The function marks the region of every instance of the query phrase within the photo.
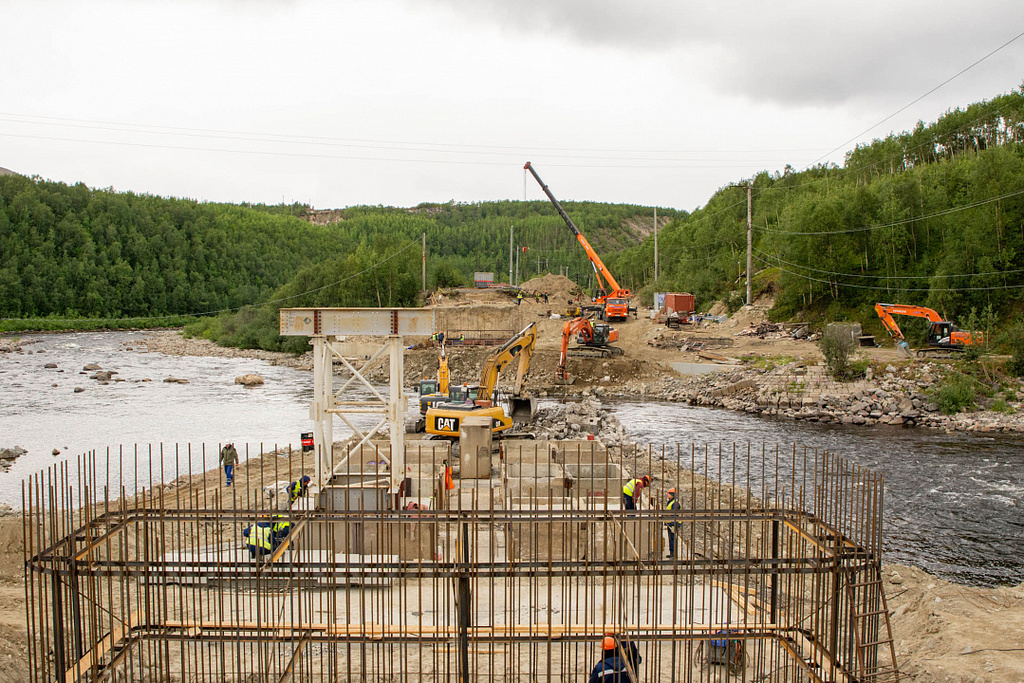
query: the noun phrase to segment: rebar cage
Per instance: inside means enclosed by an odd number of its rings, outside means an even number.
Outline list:
[[[35,681],[311,681],[584,680],[602,658],[602,637],[612,634],[625,661],[632,681],[878,681],[899,679],[881,579],[882,478],[828,452],[745,444],[640,449],[578,442],[505,445],[494,475],[478,480],[451,481],[447,450],[410,446],[410,477],[399,496],[379,487],[375,453],[353,458],[350,476],[288,506],[264,493],[312,468],[311,458],[290,448],[245,455],[234,486],[227,488],[213,449],[193,446],[95,453],[50,468],[25,481],[23,493],[30,662]],[[268,549],[248,550],[242,530],[259,523],[290,524],[290,532]],[[638,510],[622,510],[621,488],[629,475],[650,474],[653,496]],[[664,509],[668,487],[675,487],[679,509]],[[675,555],[668,556],[668,529],[675,535]]]

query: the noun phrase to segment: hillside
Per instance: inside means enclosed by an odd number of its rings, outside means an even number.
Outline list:
[[[801,314],[828,320],[847,318],[873,319],[872,305],[878,301],[927,305],[962,323],[974,314],[975,322],[1018,314],[1019,292],[1024,279],[1024,89],[951,111],[935,122],[861,146],[848,153],[843,167],[823,164],[800,172],[762,173],[752,178],[755,287],[777,293],[776,319]],[[662,229],[659,236],[661,272],[657,284],[652,283],[653,240],[623,251],[610,260],[627,285],[637,289],[694,292],[702,302],[727,299],[734,310],[742,301],[746,255],[746,181],[717,191],[704,207]]]
[[[190,316],[240,308],[286,297],[292,304],[349,305],[409,305],[420,288],[420,241],[426,234],[429,283],[456,284],[470,280],[475,270],[491,271],[507,279],[509,229],[514,224],[521,280],[542,270],[563,268],[581,276],[589,271],[584,254],[549,204],[538,202],[447,203],[406,208],[357,206],[334,211],[335,222],[313,224],[308,206],[226,205],[94,189],[14,175],[0,176],[0,313],[4,330],[67,327],[87,324],[114,327],[169,324]],[[653,210],[644,207],[572,202],[566,206],[599,249],[613,251],[638,243],[644,235],[629,226]],[[241,343],[259,343],[249,336]]]

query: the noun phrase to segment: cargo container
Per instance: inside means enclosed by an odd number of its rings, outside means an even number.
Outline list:
[[[494,276],[493,272],[474,272],[474,288],[487,288],[493,285],[494,280]]]
[[[687,293],[666,293],[664,306],[666,314],[676,313],[681,316],[696,313],[696,304],[694,295]]]

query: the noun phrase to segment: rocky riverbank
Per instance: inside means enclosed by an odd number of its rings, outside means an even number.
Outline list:
[[[230,347],[222,347],[207,339],[184,337],[180,330],[161,330],[146,335],[140,343],[136,344],[137,350],[144,349],[150,352],[157,352],[175,356],[192,356],[234,358],[248,358],[268,361],[276,365],[296,366],[301,356],[297,359],[294,354],[253,349],[242,349]]]
[[[976,409],[945,416],[940,410],[934,396],[952,370],[948,364],[934,362],[885,364],[857,381],[839,382],[831,378],[823,365],[799,360],[784,362],[765,356],[737,366],[723,366],[720,372],[682,377],[667,369],[654,372],[655,362],[637,361],[648,369],[643,371],[627,368],[566,387],[550,385],[553,374],[535,367],[548,360],[546,351],[537,354],[527,387],[539,396],[608,397],[616,396],[676,402],[828,424],[921,426],[951,432],[1024,432],[1024,383],[1014,379],[1011,387],[1002,389],[1002,412],[985,408],[994,402],[984,399]],[[144,338],[148,350],[173,355],[185,355],[255,358],[298,369],[312,369],[311,353],[296,356],[284,353],[222,347],[203,339],[185,339],[178,331],[159,331]],[[453,377],[476,377],[489,349],[455,349],[449,354]],[[436,351],[430,349],[407,352],[405,384],[412,388],[419,378],[436,373]],[[368,374],[371,381],[387,382],[386,364]]]
[[[941,412],[935,396],[953,370],[950,366],[938,363],[887,365],[877,373],[869,371],[867,377],[853,382],[838,382],[829,377],[824,366],[794,361],[775,366],[768,361],[757,365],[724,367],[722,371],[703,375],[664,378],[653,381],[626,381],[620,386],[607,385],[560,388],[550,393],[589,396],[623,396],[677,402],[822,423],[860,425],[882,424],[929,427],[946,431],[983,432],[1024,432],[1024,386],[1019,379],[1000,390],[1001,398],[997,401],[982,399],[976,409],[949,415]],[[984,408],[985,403],[1001,406],[999,411]]]

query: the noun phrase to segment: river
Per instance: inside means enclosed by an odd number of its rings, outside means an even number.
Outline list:
[[[107,448],[193,444],[197,452],[204,442],[213,452],[219,442],[234,441],[241,452],[299,443],[299,434],[310,429],[307,409],[313,393],[310,373],[255,360],[206,357],[181,357],[140,351],[141,332],[28,335],[39,342],[24,346],[35,353],[0,355],[0,448],[18,445],[28,450],[0,480],[0,502],[21,505],[21,479],[54,462],[92,450],[103,453]],[[1024,580],[1024,439],[1010,435],[945,434],[929,430],[882,426],[821,425],[672,403],[606,402],[635,440],[654,444],[762,444],[829,450],[881,473],[886,478],[885,535],[886,561],[916,564],[946,578],[972,584],[1018,583]],[[102,385],[80,373],[86,363],[96,363],[126,381]],[[234,383],[234,376],[256,371],[266,379],[265,385],[250,390]],[[163,383],[168,376],[187,378],[190,384]],[[374,417],[362,416],[360,428],[368,428]],[[211,465],[217,454],[207,450],[207,463]],[[46,363],[57,363],[58,369],[44,369]],[[344,435],[338,422],[335,436]]]

